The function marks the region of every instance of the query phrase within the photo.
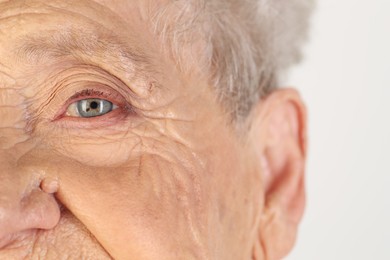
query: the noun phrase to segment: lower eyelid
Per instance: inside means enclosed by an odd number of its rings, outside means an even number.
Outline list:
[[[125,120],[129,115],[128,111],[120,107],[100,117],[83,118],[79,116],[66,116],[61,118],[57,121],[58,125],[65,128],[84,129],[93,129],[104,128],[109,127]]]

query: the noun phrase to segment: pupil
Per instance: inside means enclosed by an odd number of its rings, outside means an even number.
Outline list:
[[[93,109],[97,109],[98,107],[98,103],[95,101],[94,101],[90,103],[90,107]]]

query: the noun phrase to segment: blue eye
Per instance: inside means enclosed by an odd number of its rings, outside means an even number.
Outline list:
[[[87,118],[102,116],[112,111],[118,107],[113,104],[113,103],[103,99],[98,99],[95,98],[91,99],[86,99],[80,100],[71,104],[68,108],[67,111],[67,115],[69,116]]]

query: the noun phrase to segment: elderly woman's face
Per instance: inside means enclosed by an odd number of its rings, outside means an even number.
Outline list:
[[[248,136],[259,139],[258,148],[238,135],[227,123],[228,118],[215,100],[214,93],[207,80],[195,71],[185,74],[181,73],[173,60],[150,29],[147,1],[0,1],[0,259],[36,258],[103,259],[111,257],[117,259],[241,259],[264,256],[267,248],[273,248],[265,241],[284,241],[283,232],[260,235],[262,228],[278,229],[270,224],[279,210],[265,215],[267,190],[274,190],[273,177],[262,177],[263,172],[274,174],[273,169],[284,168],[286,160],[272,158],[281,154],[266,149],[269,131],[249,131]],[[273,118],[274,126],[285,118],[298,118],[296,105],[283,105],[276,114],[259,118]],[[297,212],[291,222],[300,218],[302,203],[293,206]],[[288,195],[302,197],[301,193],[290,189]],[[278,252],[290,247],[278,242]],[[299,129],[292,119],[291,128]],[[284,98],[292,101],[297,97]]]

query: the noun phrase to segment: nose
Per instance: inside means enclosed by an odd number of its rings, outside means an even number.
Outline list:
[[[60,217],[60,208],[54,196],[57,187],[56,182],[52,182],[45,180],[41,181],[38,177],[33,177],[25,176],[16,172],[8,171],[4,171],[4,169],[0,169],[0,248],[5,246],[10,243],[18,234],[28,230],[51,229],[55,227],[59,221]]]

